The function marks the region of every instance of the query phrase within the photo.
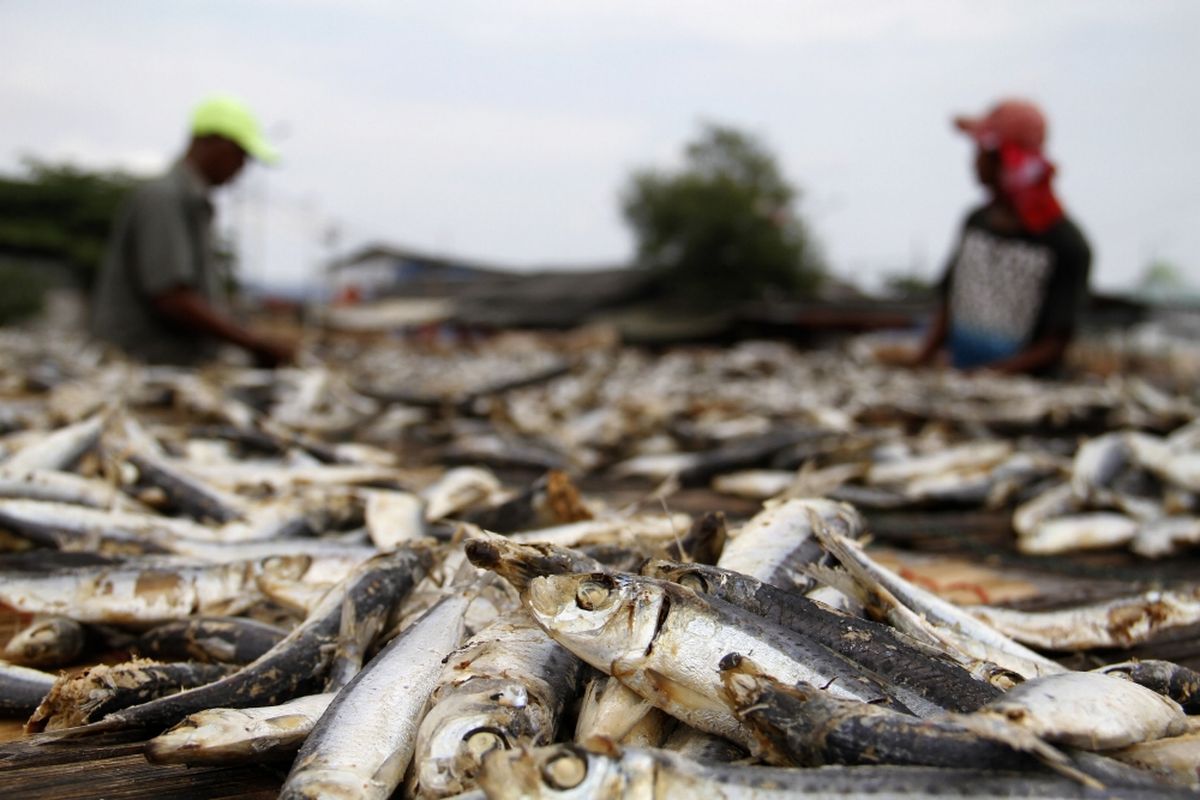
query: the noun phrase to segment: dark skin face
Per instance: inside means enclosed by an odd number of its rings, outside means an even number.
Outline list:
[[[993,196],[998,196],[1000,164],[999,151],[979,147],[976,151],[974,166],[977,178],[981,185],[989,189]]]
[[[241,147],[232,141],[221,136],[212,135],[192,138],[185,158],[210,186],[221,186],[231,181],[243,168],[247,160],[247,155]]]

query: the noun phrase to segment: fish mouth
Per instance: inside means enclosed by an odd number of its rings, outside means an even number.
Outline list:
[[[554,548],[536,544],[521,544],[496,538],[472,538],[465,543],[464,547],[467,558],[474,566],[495,572],[503,577],[520,592],[528,591],[531,581],[537,577],[554,575],[571,574],[579,570],[566,553],[556,552]]]
[[[474,566],[492,571],[504,578],[520,592],[527,591],[532,580],[539,576],[562,572],[537,562],[528,549],[510,543],[484,539],[471,539],[466,542],[465,551],[467,558]]]

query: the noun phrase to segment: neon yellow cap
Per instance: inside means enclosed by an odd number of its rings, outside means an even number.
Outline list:
[[[259,123],[246,105],[236,98],[224,94],[207,98],[198,105],[193,114],[191,131],[194,136],[217,135],[229,139],[238,145],[249,155],[259,161],[270,164],[278,161],[278,151],[263,137]]]

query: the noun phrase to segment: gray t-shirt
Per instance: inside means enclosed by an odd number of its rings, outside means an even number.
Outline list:
[[[181,287],[192,288],[218,309],[227,301],[213,255],[212,238],[213,207],[207,195],[207,187],[185,162],[179,161],[165,174],[140,186],[127,199],[118,213],[93,294],[92,327],[95,335],[119,346],[132,356],[155,363],[192,363],[212,357],[218,343],[211,337],[182,327],[157,312],[151,300],[157,294]]]

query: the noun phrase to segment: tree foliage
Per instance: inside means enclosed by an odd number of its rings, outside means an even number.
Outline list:
[[[756,138],[732,128],[706,124],[699,137],[685,147],[685,166],[679,171],[648,169],[634,172],[622,196],[622,212],[636,235],[638,264],[658,273],[667,293],[691,303],[711,307],[760,298],[773,291],[799,295],[811,295],[819,286],[825,273],[805,224],[792,212],[799,193],[783,177],[774,158]]]
[[[137,179],[123,172],[90,171],[69,165],[55,165],[29,159],[25,164],[25,175],[0,176],[0,254],[16,258],[23,257],[62,263],[73,270],[86,284],[99,265],[113,218],[122,199]]]

